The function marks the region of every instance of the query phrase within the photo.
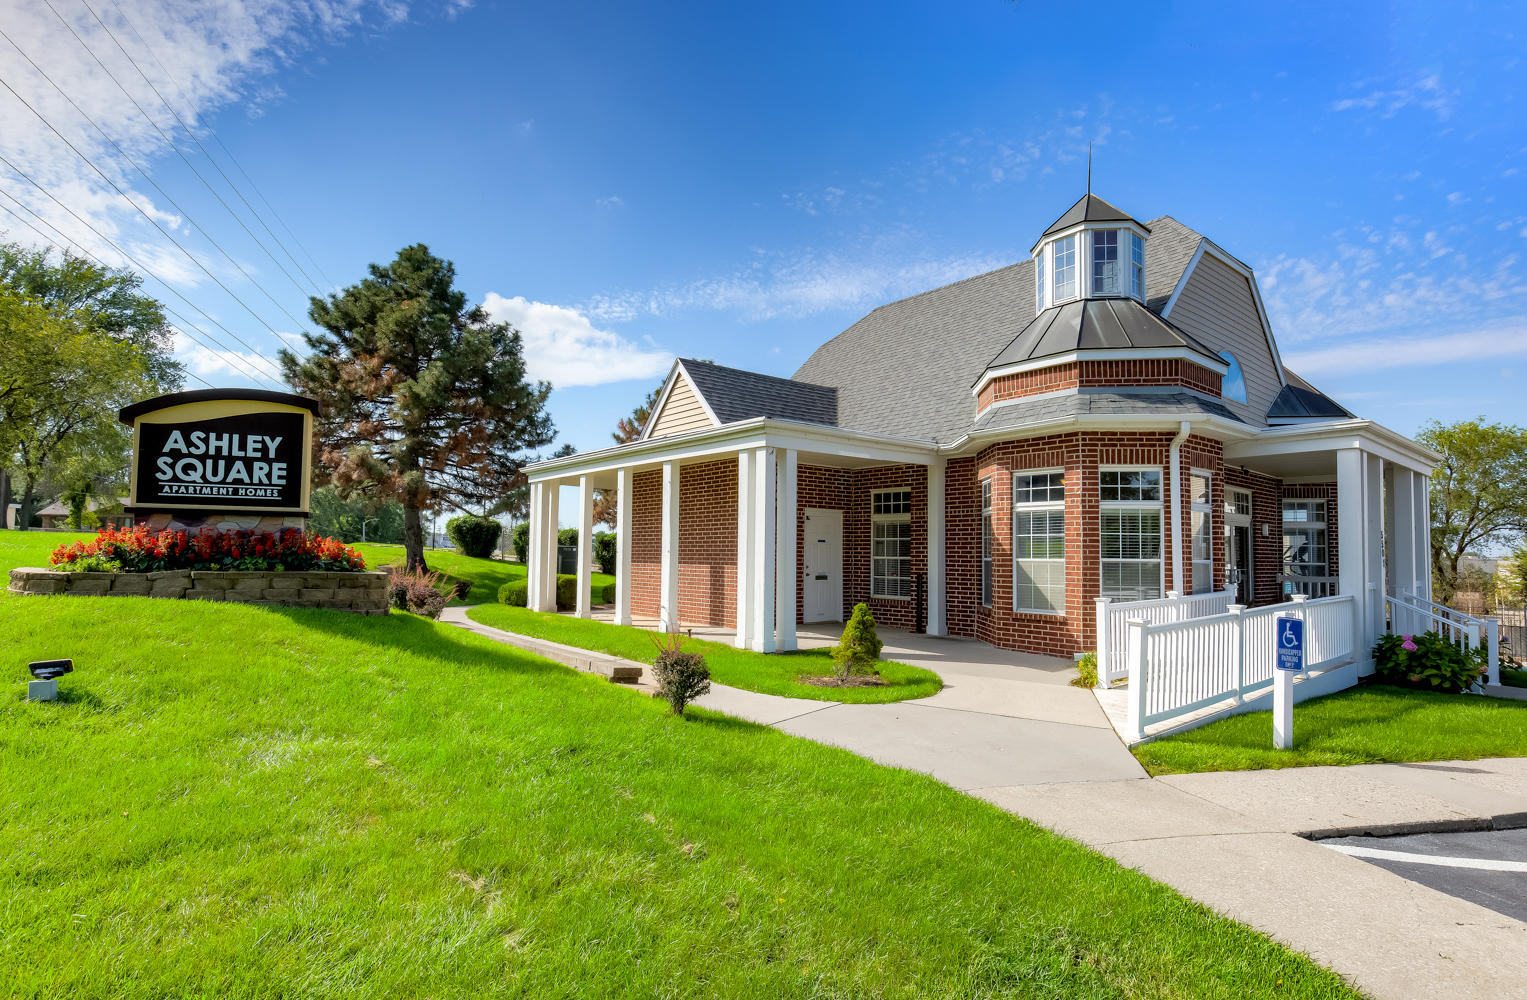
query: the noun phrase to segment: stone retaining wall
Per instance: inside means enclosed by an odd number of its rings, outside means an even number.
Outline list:
[[[256,571],[172,571],[142,573],[71,572],[34,568],[11,569],[9,590],[20,595],[143,596],[174,599],[211,600],[261,605],[339,609],[366,614],[386,614],[388,609],[386,590],[388,575],[380,572]]]

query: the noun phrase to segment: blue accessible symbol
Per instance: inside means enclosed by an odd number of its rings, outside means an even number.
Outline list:
[[[1277,621],[1276,644],[1276,667],[1280,670],[1297,672],[1304,670],[1304,622],[1301,618],[1280,616]]]

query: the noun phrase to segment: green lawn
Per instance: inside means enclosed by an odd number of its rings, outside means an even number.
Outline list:
[[[1527,670],[1519,669],[1503,668],[1500,672],[1502,685],[1523,688],[1527,688]]]
[[[494,559],[474,559],[450,550],[429,548],[425,553],[425,560],[430,569],[472,581],[472,588],[466,599],[454,602],[458,604],[472,604],[496,601],[499,587],[506,582],[525,579],[528,571],[523,564]],[[402,545],[380,545],[367,543],[351,546],[361,553],[370,569],[386,565],[401,565],[406,561]],[[603,586],[615,583],[614,576],[595,572],[591,576],[591,592],[596,603],[601,599]]]
[[[1136,756],[1151,774],[1260,769],[1321,765],[1340,765],[1527,756],[1527,702],[1472,695],[1437,694],[1380,685],[1367,685],[1297,704],[1294,709],[1294,748],[1283,752],[1272,748],[1272,722],[1269,712],[1247,713],[1132,748]]]
[[[144,599],[0,596],[0,648],[7,650],[0,710],[0,900],[0,993],[31,997],[994,997],[1353,997],[1333,973],[1111,861],[927,778],[762,727],[707,714],[676,720],[660,702],[449,627],[400,613],[379,618],[324,611]],[[31,705],[22,700],[27,659],[74,656],[61,702]],[[0,569],[24,562],[11,538],[0,532]]]
[[[684,649],[703,653],[714,681],[752,691],[798,698],[856,703],[883,703],[930,696],[943,687],[940,678],[931,671],[898,662],[883,661],[878,670],[886,685],[878,687],[826,687],[800,682],[801,677],[831,675],[834,665],[826,649],[802,650],[786,654],[764,654],[738,649],[729,644],[693,639],[686,642]],[[485,604],[469,610],[468,617],[484,625],[649,664],[656,659],[653,631],[496,604]]]

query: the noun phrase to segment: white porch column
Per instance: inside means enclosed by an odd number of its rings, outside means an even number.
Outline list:
[[[662,466],[661,533],[661,576],[659,630],[665,632],[676,632],[679,627],[679,602],[678,581],[679,559],[679,503],[680,469],[675,461],[665,461]]]
[[[1415,523],[1415,475],[1409,470],[1391,463],[1386,463],[1385,483],[1387,491],[1386,518],[1386,556],[1388,564],[1386,582],[1394,588],[1394,592],[1415,595],[1416,564],[1415,553],[1417,534]]]
[[[543,509],[545,513],[541,535],[543,556],[540,579],[542,610],[550,612],[556,611],[556,581],[559,563],[559,549],[558,545],[559,521],[560,481],[553,480],[543,483]]]
[[[777,554],[776,558],[775,647],[776,651],[791,651],[797,648],[796,630],[798,581],[797,508],[797,477],[798,455],[794,449],[778,449],[777,454],[778,469],[776,515]]]
[[[736,631],[733,644],[740,649],[750,649],[753,622],[754,582],[752,569],[755,523],[754,512],[755,492],[752,478],[753,454],[751,450],[741,450],[738,454],[736,592]]]
[[[775,636],[775,501],[777,472],[775,448],[757,448],[754,453],[753,472],[755,498],[753,504],[753,535],[754,547],[750,564],[753,579],[752,596],[753,626],[750,638],[752,650],[759,652],[773,652]]]
[[[543,559],[542,543],[544,512],[542,508],[543,485],[537,482],[529,484],[527,510],[529,528],[526,560],[527,608],[532,611],[543,611],[539,584]]]
[[[944,459],[938,458],[929,463],[927,470],[926,532],[927,576],[926,598],[927,602],[926,629],[928,635],[941,636],[946,634],[945,605],[946,560],[945,555],[945,483],[946,463]]]
[[[1414,595],[1429,602],[1432,597],[1432,559],[1430,513],[1429,507],[1430,477],[1412,471],[1414,512],[1415,542],[1414,560],[1415,568]]]
[[[633,481],[632,471],[628,466],[617,469],[616,578],[615,625],[631,625],[631,555],[633,543],[632,531]]]
[[[1364,517],[1362,521],[1365,567],[1364,593],[1366,600],[1367,639],[1361,650],[1365,655],[1385,629],[1385,612],[1383,599],[1384,573],[1382,544],[1384,517],[1382,501],[1382,460],[1376,455],[1365,453]]]
[[[1358,448],[1345,448],[1337,451],[1338,567],[1338,594],[1352,596],[1356,603],[1355,621],[1359,656],[1365,657],[1374,640],[1371,631],[1367,590],[1367,554],[1365,542],[1368,532],[1366,521],[1368,510],[1366,494],[1368,485],[1366,455]]]
[[[577,527],[578,535],[578,549],[576,569],[578,591],[575,606],[576,617],[591,618],[592,531],[593,485],[587,474],[579,476],[579,498]]]

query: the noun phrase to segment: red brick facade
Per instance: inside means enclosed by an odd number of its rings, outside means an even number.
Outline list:
[[[946,620],[950,634],[974,637],[1005,647],[1063,656],[1079,655],[1094,644],[1095,600],[1100,590],[1100,469],[1113,466],[1159,468],[1168,491],[1172,488],[1168,463],[1172,432],[1079,431],[994,444],[973,457],[950,460],[945,474]],[[1162,591],[1172,588],[1173,561],[1182,561],[1184,589],[1191,589],[1191,470],[1211,474],[1210,518],[1214,589],[1228,586],[1225,502],[1227,486],[1251,490],[1255,604],[1280,600],[1277,577],[1281,569],[1281,498],[1327,498],[1331,573],[1335,574],[1336,508],[1333,484],[1283,485],[1277,480],[1224,465],[1221,442],[1194,434],[1181,445],[1181,549],[1173,552],[1170,497],[1163,497]],[[843,511],[843,613],[860,601],[868,602],[881,624],[902,629],[914,626],[913,601],[870,598],[871,493],[878,489],[907,489],[912,499],[911,573],[927,572],[927,472],[918,464],[849,470],[801,464],[797,476],[797,621],[804,616],[805,508]],[[730,459],[683,467],[680,478],[680,618],[685,624],[735,625],[737,462]],[[1012,485],[1014,472],[1063,469],[1066,483],[1066,595],[1063,615],[1013,611]],[[660,591],[661,475],[643,471],[633,476],[632,611],[638,617],[656,617]],[[989,478],[992,488],[993,545],[991,606],[980,604],[981,552],[980,484]]]
[[[1084,387],[1127,386],[1180,386],[1215,396],[1221,395],[1221,375],[1194,363],[1181,359],[1124,360],[1072,362],[1000,376],[991,380],[980,390],[977,400],[977,413],[996,402],[1054,391]]]

